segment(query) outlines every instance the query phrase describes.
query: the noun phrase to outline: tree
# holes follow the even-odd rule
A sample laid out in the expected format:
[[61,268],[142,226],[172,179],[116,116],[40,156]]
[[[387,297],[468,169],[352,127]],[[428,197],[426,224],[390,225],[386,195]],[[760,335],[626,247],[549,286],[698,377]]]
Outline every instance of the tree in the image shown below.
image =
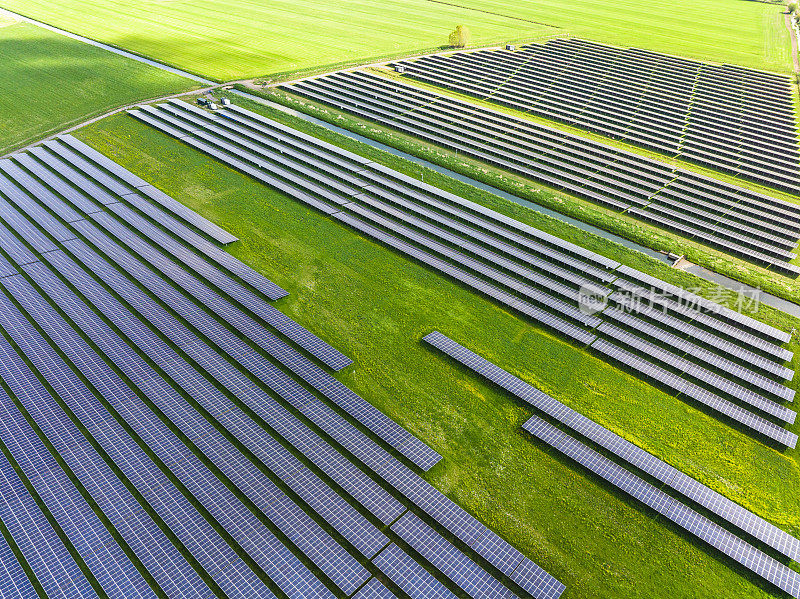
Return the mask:
[[464,25],[458,25],[454,31],[449,36],[449,44],[454,47],[463,48],[469,45],[471,36],[469,29]]
[[797,2],[793,1],[787,5],[787,13],[792,14],[796,13],[798,5]]

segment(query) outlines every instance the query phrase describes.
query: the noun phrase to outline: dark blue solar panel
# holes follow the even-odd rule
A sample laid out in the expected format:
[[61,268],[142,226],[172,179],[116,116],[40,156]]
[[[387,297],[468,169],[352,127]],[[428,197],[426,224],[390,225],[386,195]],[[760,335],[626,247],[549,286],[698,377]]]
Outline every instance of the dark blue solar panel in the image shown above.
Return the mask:
[[131,187],[119,181],[115,178],[107,174],[98,168],[85,158],[57,140],[44,141],[42,145],[57,155],[71,166],[98,183],[116,195],[123,195],[132,191]]
[[[39,448],[34,444],[35,434],[30,428],[28,433],[2,439],[48,508],[103,589],[113,596],[138,597],[152,597],[156,596],[93,511],[44,447]],[[43,400],[53,401],[33,374],[4,338],[0,337],[0,375],[16,395],[30,410]],[[26,320],[23,325],[9,318],[16,310],[4,296],[0,296],[5,308],[0,313],[3,327],[25,351],[28,357],[45,365],[58,362],[54,352],[43,353],[36,341],[42,338]],[[3,418],[3,426],[7,425]]]
[[[232,325],[270,354],[299,375],[371,430],[423,467],[430,468],[440,457],[423,443],[326,372],[316,366],[301,354],[270,334],[254,321],[228,303],[199,282],[146,248],[136,245],[139,254],[227,322]],[[80,222],[75,225],[86,237],[119,263],[126,261],[118,247],[89,223]],[[275,309],[271,316],[289,320]]]
[[[317,399],[283,372],[254,351],[237,337],[203,312],[150,271],[128,259],[117,261],[154,293],[221,347],[241,362],[254,368],[250,362],[242,359],[248,356],[260,367],[256,372],[264,377],[275,391],[288,398],[298,397],[298,407],[321,405]],[[320,487],[312,480],[307,481],[314,489],[306,489],[292,477],[288,483],[341,533],[370,557],[386,544],[385,537],[347,505],[326,486]],[[159,307],[80,241],[68,243],[70,249],[94,272],[146,317],[150,318],[168,337],[179,343],[194,336],[187,333],[182,325],[170,317]],[[345,489],[353,493],[354,489],[365,487],[363,491],[355,492],[366,507],[389,522],[395,519],[401,510],[399,503],[370,483],[368,478],[358,475],[339,480]],[[270,450],[260,453],[266,465],[282,478],[286,479],[301,468],[300,464],[278,444],[270,443],[266,446],[263,439],[259,445]],[[269,422],[274,418],[275,404],[270,400],[266,403],[254,395],[255,400],[249,405]],[[370,438],[360,435],[367,445],[376,445]],[[370,487],[375,490],[368,493],[366,487]],[[382,506],[393,506],[391,511]]]
[[87,214],[101,210],[101,206],[94,202],[87,197],[77,188],[38,161],[32,156],[26,153],[18,153],[13,156],[14,161],[24,167],[25,170],[44,182],[47,187],[52,189],[61,196],[67,199],[70,204]]
[[426,570],[405,553],[396,545],[392,544],[379,555],[373,559],[373,563],[395,584],[413,599],[456,599],[456,596]]
[[[341,354],[257,296],[219,271],[200,257],[171,239],[162,238],[161,235],[153,234],[161,242],[166,243],[166,249],[181,262],[211,282],[277,330],[324,362],[330,362],[337,368],[343,367],[343,359],[349,363],[349,359],[339,357]],[[124,226],[107,214],[90,215],[94,221],[102,225],[107,231],[126,244],[157,267],[170,263],[160,251],[156,251],[152,245],[146,243]],[[76,227],[85,230],[89,223],[76,223]]]
[[[0,454],[0,517],[39,583],[49,596],[97,597],[95,592],[65,547],[4,455]],[[35,598],[37,595],[16,557],[2,535],[0,535],[0,596],[5,597]],[[21,426],[22,415],[12,407],[10,398],[0,391],[0,413],[5,424],[3,434],[14,434],[16,427]]]
[[615,463],[582,444],[536,416],[532,416],[524,425],[524,429],[662,515],[730,557],[755,573],[796,597],[800,596],[800,574],[757,549],[671,497],[659,489],[637,477]]
[[[28,153],[34,156],[51,171],[60,175],[62,179],[67,181],[79,190],[101,204],[106,205],[117,202],[118,198],[96,184],[89,178],[85,176],[62,160],[57,156],[40,146],[30,149]],[[89,205],[93,206],[95,202],[89,201]]]
[[[112,523],[164,590],[170,593],[191,593],[201,597],[212,596],[211,592],[159,528],[141,508],[135,499],[53,400],[40,399],[29,410],[58,451]],[[78,408],[80,415],[86,410],[81,405],[92,402],[91,394],[63,361],[51,359],[39,363],[39,368],[47,370],[47,376],[62,398]],[[58,315],[38,297],[33,289],[21,278],[15,277],[7,282],[8,287],[17,299],[49,329],[58,331]],[[96,427],[97,418],[105,420],[107,424],[98,440],[110,439],[104,444],[115,447],[127,445],[138,449],[139,458],[135,460],[136,466],[157,469],[145,457],[119,426],[104,410],[98,410],[94,418],[88,417],[88,422]],[[39,263],[32,267],[42,271],[46,267]],[[54,340],[62,341],[57,334]],[[126,456],[121,461],[131,459]]]
[[23,216],[9,203],[0,198],[0,217],[4,222],[7,225],[20,233],[21,237],[35,250],[39,252],[46,252],[55,250],[58,247],[49,239],[33,224],[28,219]]
[[659,459],[578,413],[537,389],[462,346],[438,332],[433,332],[422,339],[486,378],[593,441],[611,451],[648,474],[674,488],[723,518],[793,559],[800,555],[800,541],[714,491],[686,476]]
[[[140,210],[176,236],[198,250],[207,258],[222,266],[245,281],[271,299],[276,299],[284,296],[288,293],[251,268],[205,239],[160,209],[145,201],[135,193],[125,196],[125,201]],[[122,203],[109,205],[109,209],[118,215],[148,238],[157,242],[163,246],[163,241],[168,238],[160,231]]]
[[[107,311],[107,315],[151,357],[164,368],[191,394],[208,405],[208,396],[218,397],[214,413],[228,410],[224,420],[231,421],[236,417],[231,411],[232,404],[165,346],[153,333],[127,312],[98,285],[91,285],[89,279],[74,268],[69,271],[71,282],[88,294],[99,308]],[[185,403],[177,402],[177,396],[168,413],[193,441],[225,474],[269,516],[280,493],[268,479],[259,471],[217,431],[211,427]],[[59,305],[135,383],[151,388],[156,382],[157,375],[152,371],[145,385],[140,383],[149,368],[92,313],[80,306],[72,293],[62,284],[56,281],[38,280],[38,282]],[[248,539],[250,545],[258,541],[274,545],[271,552],[257,551],[253,556],[265,569],[269,568],[272,574],[278,574],[276,554],[283,565],[280,574],[290,590],[302,580],[302,590],[312,596],[327,596],[328,592],[289,551],[278,542],[267,529],[253,521],[252,538]],[[313,537],[315,543],[306,547],[312,560],[332,578],[344,577],[349,581],[356,576],[354,590],[369,577],[363,569],[307,516],[302,520],[308,528],[307,536]],[[252,514],[242,505],[238,510],[237,523],[251,519]],[[298,527],[298,522],[282,526],[288,535]],[[67,261],[62,260],[62,267],[66,271]]]
[[[45,186],[19,166],[10,160],[0,160],[0,169],[18,185],[29,194],[39,199],[48,196],[53,196],[53,193]],[[79,214],[62,201],[55,205],[56,214],[65,222],[72,222],[82,218]],[[46,205],[50,205],[46,201]]]
[[376,578],[372,578],[354,597],[354,599],[396,599],[396,596],[391,592]]
[[506,599],[517,597],[511,591],[443,537],[412,513],[407,513],[392,526],[392,530],[415,551],[472,597],[476,599],[502,598]]

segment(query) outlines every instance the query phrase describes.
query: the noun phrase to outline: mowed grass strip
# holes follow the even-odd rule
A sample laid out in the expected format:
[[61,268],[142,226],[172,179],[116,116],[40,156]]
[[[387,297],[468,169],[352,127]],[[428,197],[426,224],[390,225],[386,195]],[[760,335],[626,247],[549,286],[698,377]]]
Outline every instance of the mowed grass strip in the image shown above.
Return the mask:
[[[280,309],[352,357],[356,363],[336,376],[444,455],[444,460],[426,478],[567,584],[568,598],[658,597],[668,588],[671,597],[767,597],[773,590],[760,581],[522,433],[519,428],[532,411],[420,343],[420,338],[435,328],[791,532],[800,533],[797,452],[775,450],[564,341],[427,268],[357,234],[334,221],[123,114],[89,126],[78,134],[80,138],[241,238],[229,250],[290,291],[290,296],[276,303]],[[609,243],[485,193],[483,202],[538,223],[542,228],[591,246]],[[692,278],[617,246],[617,258],[684,285]],[[363,154],[379,159],[378,151],[362,146]],[[766,320],[780,321],[778,314],[765,310]],[[350,150],[355,143],[338,140]]]
[[0,29],[0,155],[120,106],[196,88],[196,84],[190,80],[28,24],[7,22]]
[[223,80],[258,77],[263,75],[440,47],[448,42],[448,36],[458,23],[468,24],[472,33],[472,44],[501,43],[507,39],[530,38],[555,33],[559,30],[527,21],[424,0],[308,0],[301,2],[290,0],[221,0],[212,2],[115,0],[84,0],[28,1],[4,0],[0,6],[85,36],[121,47],[201,75]]

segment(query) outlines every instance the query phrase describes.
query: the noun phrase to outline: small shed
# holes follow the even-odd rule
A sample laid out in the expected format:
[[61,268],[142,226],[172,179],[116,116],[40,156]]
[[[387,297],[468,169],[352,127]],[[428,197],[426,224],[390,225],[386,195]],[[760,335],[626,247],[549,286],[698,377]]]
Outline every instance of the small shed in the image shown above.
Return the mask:
[[511,44],[506,44],[505,48],[509,51],[515,51],[516,49],[515,45]]
[[220,102],[222,106],[229,106],[231,103],[229,99],[227,98],[222,98]]
[[401,73],[401,74],[405,72],[405,65],[400,64],[396,64],[395,66],[395,70],[397,73]]

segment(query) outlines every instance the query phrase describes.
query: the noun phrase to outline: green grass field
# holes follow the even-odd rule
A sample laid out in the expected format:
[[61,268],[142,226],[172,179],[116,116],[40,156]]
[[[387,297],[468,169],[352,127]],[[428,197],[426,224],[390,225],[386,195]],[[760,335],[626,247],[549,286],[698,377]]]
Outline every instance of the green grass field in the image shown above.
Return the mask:
[[475,44],[497,43],[512,38],[530,38],[554,32],[552,28],[517,19],[421,0],[404,0],[397,2],[366,0],[308,0],[301,3],[290,0],[259,2],[255,0],[225,0],[203,3],[185,1],[91,0],[23,1],[8,0],[0,3],[4,7],[86,36],[119,46],[200,74],[222,80],[258,77],[266,74],[304,69],[328,64],[386,56],[439,47],[447,43],[449,33],[461,22],[470,26]]
[[[567,584],[567,599],[771,597],[775,590],[522,433],[519,427],[532,411],[420,344],[421,336],[436,328],[792,533],[800,534],[800,466],[797,451],[779,452],[544,331],[457,284],[357,234],[305,206],[122,114],[84,128],[77,136],[241,238],[230,251],[291,292],[275,305],[356,360],[339,378],[442,453],[445,460],[427,475],[431,482],[523,550],[529,556]],[[677,284],[692,288],[702,281],[614,244],[427,170],[424,179]],[[262,112],[418,177],[421,171],[417,166],[262,107]],[[763,306],[759,317],[787,330],[800,322]]]
[[0,26],[0,155],[120,106],[198,87],[192,81],[30,25],[5,21],[4,26]]
[[461,0],[452,3],[427,0],[311,0],[305,2],[238,0],[199,3],[186,0],[46,0],[0,0],[0,6],[101,41],[110,43],[203,75],[222,80],[242,79],[430,49],[446,43],[448,34],[459,22],[470,26],[474,46],[551,35],[574,35],[613,44],[630,45],[706,60],[730,62],[756,68],[785,71],[791,68],[790,45],[780,6],[744,0],[685,0],[636,3],[632,1],[577,3],[560,0]]

